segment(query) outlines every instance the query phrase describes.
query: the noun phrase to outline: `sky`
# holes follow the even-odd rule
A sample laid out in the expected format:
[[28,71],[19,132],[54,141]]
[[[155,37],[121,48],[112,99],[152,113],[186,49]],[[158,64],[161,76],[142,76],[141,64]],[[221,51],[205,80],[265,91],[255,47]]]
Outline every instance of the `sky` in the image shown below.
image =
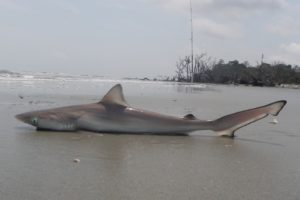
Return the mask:
[[[0,68],[18,72],[28,71],[39,72],[58,72],[78,75],[83,74],[113,77],[141,77],[174,76],[176,68],[176,62],[190,53],[190,0],[90,0],[86,1],[74,0],[0,0]],[[300,1],[296,0],[192,0],[194,37],[194,54],[200,54],[205,53],[215,59],[247,61],[254,65],[260,61],[263,52],[265,62],[282,62],[294,65],[300,65]]]

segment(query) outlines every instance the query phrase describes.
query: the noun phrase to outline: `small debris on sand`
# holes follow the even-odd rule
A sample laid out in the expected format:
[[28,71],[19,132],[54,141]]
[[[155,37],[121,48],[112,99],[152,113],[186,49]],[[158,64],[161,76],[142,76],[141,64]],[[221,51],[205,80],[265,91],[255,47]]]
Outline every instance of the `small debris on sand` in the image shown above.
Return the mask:
[[275,117],[273,120],[268,123],[274,124],[278,124],[278,121]]
[[78,158],[76,158],[72,160],[74,161],[72,162],[76,163],[80,163],[80,159]]

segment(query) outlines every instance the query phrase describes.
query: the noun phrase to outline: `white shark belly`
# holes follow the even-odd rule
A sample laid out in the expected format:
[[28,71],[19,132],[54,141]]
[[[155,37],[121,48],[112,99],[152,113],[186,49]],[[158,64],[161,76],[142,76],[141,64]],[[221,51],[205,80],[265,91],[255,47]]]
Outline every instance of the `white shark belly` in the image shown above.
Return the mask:
[[170,120],[166,121],[162,120],[161,121],[138,118],[126,116],[111,117],[97,117],[88,115],[83,117],[78,120],[77,127],[80,129],[95,131],[100,132],[116,132],[147,133],[184,133],[189,132],[195,130],[199,128],[183,122],[179,124]]

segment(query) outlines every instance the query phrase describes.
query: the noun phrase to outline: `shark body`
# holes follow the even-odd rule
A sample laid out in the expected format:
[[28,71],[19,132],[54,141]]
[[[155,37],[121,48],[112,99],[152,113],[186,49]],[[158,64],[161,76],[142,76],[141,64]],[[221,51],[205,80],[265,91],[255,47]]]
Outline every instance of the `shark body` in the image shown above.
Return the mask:
[[194,115],[190,114],[180,118],[134,108],[128,105],[124,97],[121,84],[117,84],[109,90],[100,102],[96,103],[81,105],[70,106],[44,110],[29,112],[17,115],[16,118],[35,127],[39,130],[68,131],[86,130],[95,132],[124,133],[132,133],[175,134],[185,134],[199,130],[211,130],[216,132],[221,136],[226,136],[233,137],[236,130],[240,128],[265,117],[269,115],[277,115],[286,104],[286,100],[277,101],[267,105],[230,114],[212,121],[202,120],[197,119]]

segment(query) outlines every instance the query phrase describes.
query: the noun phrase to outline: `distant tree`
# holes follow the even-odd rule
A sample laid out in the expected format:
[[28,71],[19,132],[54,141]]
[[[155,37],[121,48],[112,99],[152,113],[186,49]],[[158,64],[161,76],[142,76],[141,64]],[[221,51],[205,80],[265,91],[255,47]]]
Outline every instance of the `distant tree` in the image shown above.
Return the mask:
[[194,76],[194,81],[197,82],[211,82],[212,80],[211,71],[214,66],[216,63],[216,61],[210,57],[209,58],[206,54],[202,54],[200,55],[196,55],[195,58],[195,68],[193,76]]
[[276,85],[274,83],[274,70],[272,68],[271,64],[265,63],[260,63],[262,64],[257,67],[258,69],[258,77],[257,77],[260,83],[261,81],[262,85],[267,86],[272,86]]
[[178,63],[177,61],[176,68],[177,68],[176,71],[176,75],[177,81],[182,82],[180,81],[185,81],[184,72],[184,66],[182,64],[181,59]]
[[262,62],[257,64],[255,67],[251,66],[247,60],[241,63],[237,60],[230,61],[226,63],[221,59],[217,61],[213,59],[205,54],[201,54],[199,55],[195,55],[194,60],[194,68],[195,69],[191,70],[191,60],[189,56],[187,56],[183,59],[179,59],[176,65],[176,80],[189,82],[193,76],[194,82],[206,82],[219,83],[228,84],[226,83],[235,84],[240,84],[260,86],[273,86],[282,84],[287,83],[295,83],[300,84],[300,67],[296,65],[293,67],[290,65],[285,64],[281,62],[276,62],[271,64]]
[[292,83],[294,80],[294,71],[292,70],[292,66],[290,65],[280,64],[276,64],[278,65],[271,66],[273,67],[274,75],[274,80],[273,82],[277,85],[279,85],[285,83]]

